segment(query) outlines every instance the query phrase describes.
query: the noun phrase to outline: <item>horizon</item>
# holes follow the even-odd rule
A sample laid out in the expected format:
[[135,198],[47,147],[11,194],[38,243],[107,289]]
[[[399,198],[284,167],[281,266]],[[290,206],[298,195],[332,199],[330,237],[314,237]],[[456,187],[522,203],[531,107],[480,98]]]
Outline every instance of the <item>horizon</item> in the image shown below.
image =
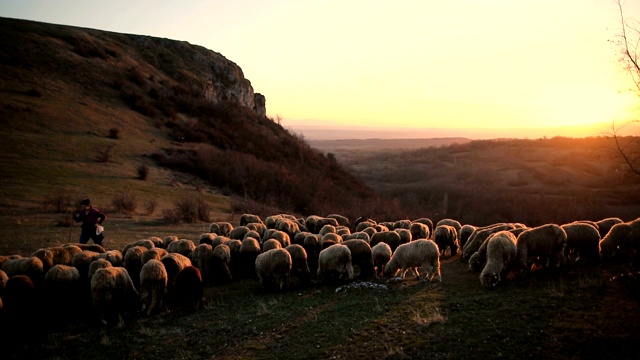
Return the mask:
[[[519,137],[554,136],[553,131],[546,135],[533,128],[550,129],[616,121],[620,123],[639,118],[640,108],[635,85],[619,60],[620,15],[615,1],[597,0],[569,0],[559,3],[553,0],[517,2],[458,0],[447,2],[406,1],[397,3],[347,1],[300,2],[289,0],[266,2],[251,0],[228,2],[220,0],[171,2],[144,0],[133,2],[121,0],[97,1],[66,0],[62,1],[31,0],[15,1],[0,0],[0,16],[124,33],[145,35],[189,42],[219,53],[240,66],[256,92],[265,95],[268,116],[290,119],[319,119],[314,124],[324,126],[425,129],[448,128],[478,136],[492,136],[493,131]],[[640,2],[624,2],[623,11],[628,20],[638,20]]]

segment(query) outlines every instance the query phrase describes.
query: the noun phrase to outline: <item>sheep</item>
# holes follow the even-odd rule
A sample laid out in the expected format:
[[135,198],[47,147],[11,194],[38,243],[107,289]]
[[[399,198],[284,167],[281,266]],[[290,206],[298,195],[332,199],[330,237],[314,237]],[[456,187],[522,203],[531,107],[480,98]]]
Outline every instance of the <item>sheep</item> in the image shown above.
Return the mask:
[[429,233],[432,233],[434,228],[432,220],[428,218],[420,218],[413,220],[412,224],[413,223],[419,223],[427,225],[428,229],[429,229]]
[[273,230],[270,235],[265,241],[270,239],[274,239],[278,240],[283,248],[290,245],[291,244],[290,237],[287,233],[279,230]]
[[575,223],[564,224],[561,226],[567,236],[567,241],[565,249],[565,255],[569,261],[571,255],[575,255],[575,263],[582,262],[597,262],[599,259],[599,243],[601,239],[597,228],[585,222],[573,222]]
[[97,270],[102,268],[113,267],[113,264],[107,260],[103,258],[99,258],[95,260],[89,265],[89,267],[87,277],[88,280],[89,278],[89,283],[93,276]]
[[29,277],[36,288],[39,288],[42,284],[44,280],[44,266],[42,261],[36,257],[25,257],[21,258],[17,258],[8,260],[2,265],[2,269],[10,278],[17,275],[25,275]]
[[152,241],[148,239],[142,239],[126,244],[122,251],[123,254],[126,254],[127,250],[132,247],[137,246],[141,246],[150,249],[155,247],[155,243]]
[[370,246],[374,246],[380,242],[385,242],[390,246],[393,252],[402,243],[400,236],[397,232],[393,231],[387,231],[383,232],[378,232],[374,233],[371,237]]
[[142,311],[146,313],[147,316],[151,316],[160,312],[167,291],[168,279],[168,275],[164,265],[162,262],[156,259],[151,259],[143,265],[140,274],[140,298],[142,305]]
[[281,219],[276,222],[275,229],[284,232],[291,237],[295,236],[296,233],[300,232],[300,230],[297,222],[292,220],[286,219]]
[[[83,291],[85,288],[84,283],[88,289],[88,283],[81,278],[86,278],[87,274],[82,275],[76,267],[65,265],[57,264],[46,272],[44,280],[44,288],[47,300],[45,305],[49,310],[45,312],[50,316],[50,321],[55,324],[68,320],[69,315],[74,315],[78,316],[79,312],[75,311],[82,303],[84,298]],[[86,298],[87,302],[91,298]]]
[[309,232],[299,232],[291,239],[291,243],[294,244],[304,245],[304,239],[307,235],[312,234]]
[[236,239],[240,240],[244,239],[245,235],[251,230],[248,227],[244,226],[238,226],[240,227],[235,227],[227,236],[231,239]]
[[435,227],[433,236],[436,244],[437,244],[442,256],[444,256],[446,249],[449,248],[451,257],[457,255],[458,245],[457,232],[455,227],[450,225],[442,224]]
[[[114,266],[123,266],[123,254],[118,250],[109,250],[101,254],[100,252],[97,257],[98,258],[102,258],[107,260]],[[149,251],[154,250],[157,251],[167,251],[161,248],[153,248],[153,249],[146,250]]]
[[411,225],[411,221],[407,219],[402,219],[404,220],[398,220],[394,222],[392,228],[394,229],[398,229],[402,228],[410,230]]
[[232,280],[231,265],[231,252],[229,246],[222,244],[217,246],[213,249],[209,267],[210,267],[210,278],[214,284],[220,283],[224,283],[228,282]]
[[196,266],[201,272],[202,278],[204,284],[211,284],[211,277],[212,269],[210,268],[211,262],[211,258],[213,255],[213,247],[206,243],[200,243],[196,248],[191,258],[192,265]]
[[352,265],[354,267],[358,267],[360,271],[357,278],[367,280],[371,278],[374,274],[374,268],[372,250],[368,242],[360,239],[354,239],[342,242],[342,244],[348,247],[351,253]]
[[39,307],[36,306],[37,296],[36,289],[30,277],[26,275],[15,275],[8,278],[3,296],[3,310],[4,316],[1,330],[7,331],[5,335],[10,335],[17,339],[21,339],[26,336],[33,336],[32,332],[40,328],[37,322],[39,318]]
[[367,228],[373,228],[377,223],[369,221],[363,221],[359,223],[358,223],[355,228],[355,232],[362,231]]
[[344,238],[344,236],[347,236],[351,234],[351,232],[349,228],[344,226],[340,226],[336,227],[336,233]]
[[178,272],[189,266],[193,266],[191,260],[187,257],[178,253],[169,253],[162,257],[161,261],[165,267],[168,277],[168,288],[171,288],[172,285]]
[[623,255],[632,255],[634,250],[640,250],[640,231],[638,231],[632,226],[632,222],[624,222],[613,225],[609,231],[599,243],[600,256],[602,260],[607,260],[613,257]]
[[[145,251],[142,255],[141,261],[143,266],[146,262],[147,262],[152,259],[159,260],[161,260],[163,256],[167,255],[169,253],[166,249],[157,247],[155,248],[149,249]],[[113,262],[111,263],[115,266],[120,266],[113,263]]]
[[240,277],[241,273],[240,249],[242,241],[236,239],[228,241],[224,244],[228,246],[230,252],[230,256],[231,262],[230,267],[232,278]]
[[371,241],[369,234],[368,234],[364,232],[355,232],[343,237],[343,241],[354,239],[360,239],[364,240],[369,243],[370,243],[370,239]]
[[231,223],[227,222],[212,222],[209,227],[209,232],[224,236],[229,236],[229,233],[233,230],[233,226]]
[[[374,225],[373,227],[376,231],[377,232],[384,232],[389,231],[393,229],[393,227],[388,227],[384,225],[380,224],[376,224],[378,225]],[[403,228],[397,228],[400,229],[405,229]]]
[[191,240],[187,239],[180,239],[177,241],[173,241],[168,245],[167,250],[170,253],[178,253],[188,258],[191,257],[196,247],[195,243]]
[[278,240],[274,239],[269,239],[262,244],[262,251],[265,252],[272,249],[282,248],[282,246],[280,242]]
[[290,276],[292,268],[292,258],[290,253],[285,249],[279,248],[281,249],[272,249],[257,256],[255,262],[255,267],[257,275],[263,288],[267,290],[278,289],[282,291],[290,287]]
[[410,270],[416,274],[417,279],[420,279],[421,274],[419,269],[423,269],[425,273],[425,280],[432,281],[434,277],[442,283],[441,271],[440,273],[439,251],[438,247],[434,241],[425,239],[418,239],[408,243],[400,245],[393,253],[392,257],[384,266],[384,273],[386,277],[393,277],[400,269],[401,278],[405,279],[407,271]]
[[362,232],[368,234],[370,239],[371,239],[374,233],[380,232],[374,227],[367,227],[357,232]]
[[320,251],[318,261],[318,267],[317,274],[321,280],[331,282],[349,280],[353,279],[354,273],[351,258],[351,253],[348,247],[342,244],[336,244]]
[[328,233],[324,235],[323,235],[320,240],[320,245],[321,249],[324,249],[332,245],[340,243],[343,241],[342,237],[336,233]]
[[241,226],[245,226],[251,223],[253,223],[264,224],[264,223],[260,217],[260,216],[252,214],[248,214],[246,213],[240,216],[240,224]]
[[[54,260],[54,255],[52,251],[48,249],[43,248],[36,250],[33,254],[32,252],[31,256],[39,258],[42,261],[43,265],[43,271],[46,275],[46,273],[49,269],[55,265]],[[0,265],[0,269],[2,267],[1,263]]]
[[597,228],[599,232],[601,238],[604,238],[606,235],[614,225],[620,223],[624,223],[622,222],[624,221],[619,218],[615,217],[610,217],[612,218],[607,218],[600,220],[596,222]]
[[312,271],[317,271],[319,253],[322,249],[320,242],[320,240],[317,235],[313,234],[308,234],[310,235],[306,236],[302,245],[307,253],[307,257],[309,266]]
[[164,242],[162,241],[164,240],[159,237],[155,236],[152,236],[148,238],[154,245],[154,247],[163,247]]
[[459,238],[459,234],[462,226],[457,220],[445,218],[446,219],[442,219],[436,223],[435,227],[437,228],[437,226],[442,225],[446,225],[453,226],[456,230],[456,238]]
[[476,227],[472,225],[466,224],[461,227],[459,237],[459,246],[462,250],[463,249],[466,243],[477,228],[478,227]]
[[[415,222],[411,224],[409,229],[411,236],[412,239],[428,239],[430,236],[430,231],[429,227],[425,224]],[[407,242],[402,242],[405,243]]]
[[[371,226],[375,225],[378,223],[376,221],[372,219],[367,216],[357,217],[356,219],[353,223],[352,228],[353,231],[361,231],[361,229]],[[365,223],[365,225],[360,226],[361,223]]]
[[515,240],[520,233],[526,229],[517,228],[515,229],[505,230],[494,233],[489,236],[487,240],[483,242],[479,249],[471,256],[468,263],[469,265],[469,270],[475,272],[481,271],[481,269],[485,266],[486,262],[486,255],[488,240],[497,234],[501,233],[504,231],[508,232],[512,235]]
[[402,244],[407,243],[413,240],[414,238],[411,233],[411,231],[403,228],[399,228],[401,229],[394,229],[393,231],[398,233],[400,235],[401,243]]
[[561,227],[555,224],[547,224],[523,231],[517,238],[516,245],[517,249],[516,264],[523,274],[527,274],[531,269],[534,262],[539,261],[543,266],[551,266],[558,267],[563,264],[564,255],[564,251],[567,241],[567,234]]
[[0,297],[1,297],[4,291],[6,284],[6,283],[9,278],[9,276],[4,271],[0,269]]
[[82,251],[78,246],[57,246],[47,248],[53,253],[54,259],[54,264],[71,265],[71,262],[73,255]]
[[95,252],[99,253],[103,253],[107,250],[101,245],[97,244],[91,244],[71,243],[66,243],[68,244],[64,244],[61,246],[66,247],[71,246],[80,248],[82,250],[86,250]]
[[212,245],[213,241],[216,236],[219,236],[215,233],[203,233],[199,235],[198,245],[203,244],[207,244]]
[[330,214],[325,217],[327,218],[331,218],[336,220],[339,226],[343,226],[348,228],[352,227],[350,225],[350,220],[346,217],[342,215],[336,214]]
[[261,239],[262,237],[262,235],[257,231],[253,230],[249,230],[243,237],[242,239],[235,239],[238,240],[244,240],[245,238],[250,237],[257,239]]
[[320,230],[326,225],[330,225],[334,227],[334,228],[340,225],[336,219],[332,218],[320,218],[315,221],[315,226],[313,229],[309,228],[310,231],[314,233],[320,234]]
[[172,236],[167,236],[163,238],[163,245],[162,247],[166,250],[169,245],[169,244],[175,241],[177,241],[180,239],[176,236],[170,235]]
[[72,259],[72,266],[76,268],[79,272],[84,283],[88,280],[88,272],[89,266],[93,261],[97,259],[100,254],[92,251],[87,250],[83,250],[83,251],[74,255]]
[[384,267],[390,259],[392,255],[392,251],[389,245],[383,242],[376,244],[372,249],[372,255],[374,266],[376,270],[376,275],[381,277],[384,276]]
[[242,270],[244,276],[255,276],[255,261],[257,256],[261,253],[261,249],[258,240],[251,238],[247,238],[242,241],[239,252],[240,267]]
[[124,313],[130,311],[135,311],[138,307],[139,297],[138,293],[130,276],[126,269],[121,267],[108,267],[97,270],[91,279],[91,293],[93,305],[99,320],[105,325],[120,322]]
[[316,233],[316,224],[319,218],[320,220],[321,218],[321,217],[317,215],[309,215],[305,220],[305,225],[309,231],[310,232]]
[[291,275],[297,276],[299,279],[300,285],[305,286],[310,283],[310,269],[308,263],[308,259],[307,254],[303,246],[299,244],[292,244],[285,248],[289,253],[291,255],[292,263]]
[[514,229],[514,225],[503,223],[499,223],[484,227],[478,228],[474,231],[465,245],[462,249],[462,260],[468,262],[469,258],[475,253],[491,234],[498,232],[499,231]]
[[245,226],[251,231],[252,230],[258,232],[259,236],[258,238],[260,238],[265,234],[263,233],[267,230],[266,225],[265,225],[261,223],[250,223]]
[[492,235],[487,241],[486,259],[486,264],[479,277],[481,284],[487,288],[494,288],[504,275],[512,262],[515,258],[517,253],[516,242],[516,237],[510,231],[502,231]]
[[[219,245],[222,244],[224,244],[232,240],[229,237],[218,235],[213,240],[210,245],[214,248]],[[240,240],[238,239],[232,239],[235,240]]]
[[323,236],[329,233],[336,233],[336,226],[328,224],[326,225],[324,225],[317,233],[321,236]]
[[192,310],[197,310],[203,307],[203,299],[204,291],[201,273],[199,269],[193,266],[187,266],[176,274],[172,289],[174,290],[170,292],[174,307],[180,308],[184,308]]
[[148,249],[143,246],[134,246],[126,250],[128,251],[124,254],[124,258],[123,265],[127,270],[137,289],[140,283],[140,279],[139,277],[141,269],[143,265],[142,259],[143,255]]

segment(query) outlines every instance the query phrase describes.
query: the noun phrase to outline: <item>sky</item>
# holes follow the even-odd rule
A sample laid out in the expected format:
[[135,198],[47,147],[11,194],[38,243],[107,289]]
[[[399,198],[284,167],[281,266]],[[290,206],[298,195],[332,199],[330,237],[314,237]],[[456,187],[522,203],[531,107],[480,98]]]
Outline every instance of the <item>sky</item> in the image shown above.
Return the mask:
[[[176,1],[154,0],[0,0],[0,16],[182,40],[214,50],[240,66],[256,91],[266,96],[268,116],[281,119],[283,125],[296,129],[326,127],[396,129],[412,134],[427,132],[464,136],[475,130],[478,137],[534,137],[544,128],[545,135],[588,136],[599,126],[610,127],[612,121],[621,124],[640,117],[640,94],[619,62],[620,52],[616,43],[621,27],[617,4],[612,0],[428,0],[368,1],[262,0],[186,0]],[[640,0],[624,1],[624,16],[640,21]],[[587,126],[582,131],[573,126]]]

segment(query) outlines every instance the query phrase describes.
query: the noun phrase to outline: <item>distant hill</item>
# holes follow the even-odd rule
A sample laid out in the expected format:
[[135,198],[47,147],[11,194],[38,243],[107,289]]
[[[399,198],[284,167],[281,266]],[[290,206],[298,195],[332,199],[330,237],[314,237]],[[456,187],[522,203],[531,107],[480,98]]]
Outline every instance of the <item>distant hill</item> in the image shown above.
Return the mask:
[[[266,116],[265,97],[255,92],[238,65],[213,51],[181,41],[4,18],[0,18],[0,137],[2,141],[0,158],[3,174],[0,192],[0,209],[24,205],[37,206],[45,196],[63,189],[78,196],[90,196],[107,204],[116,193],[133,192],[143,199],[157,199],[161,206],[184,194],[184,188],[190,188],[226,211],[231,211],[227,194],[238,198],[235,211],[245,211],[250,204],[261,204],[271,211],[311,213],[342,209],[373,195],[372,190],[333,161]],[[140,166],[150,167],[150,177],[144,181],[138,180],[136,170]]]

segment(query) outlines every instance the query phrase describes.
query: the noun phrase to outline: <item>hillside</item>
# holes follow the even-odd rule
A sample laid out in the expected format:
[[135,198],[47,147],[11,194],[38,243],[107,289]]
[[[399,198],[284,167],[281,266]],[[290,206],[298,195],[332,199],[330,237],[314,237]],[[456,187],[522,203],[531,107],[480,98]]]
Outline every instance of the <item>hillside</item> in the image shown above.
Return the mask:
[[[255,92],[238,65],[211,50],[180,41],[4,18],[0,18],[0,135],[3,139],[0,163],[4,172],[0,194],[0,208],[9,213],[18,207],[38,207],[47,195],[63,192],[71,194],[74,200],[88,196],[103,204],[109,204],[114,195],[130,192],[138,196],[139,203],[152,200],[158,202],[158,213],[177,199],[192,194],[205,198],[216,210],[225,211],[262,210],[316,213],[370,195],[371,190],[340,167],[265,115],[265,97]],[[149,167],[149,177],[140,182],[136,169],[141,166]],[[313,188],[327,196],[315,196],[300,189]],[[227,195],[238,196],[242,200],[231,203]]]

